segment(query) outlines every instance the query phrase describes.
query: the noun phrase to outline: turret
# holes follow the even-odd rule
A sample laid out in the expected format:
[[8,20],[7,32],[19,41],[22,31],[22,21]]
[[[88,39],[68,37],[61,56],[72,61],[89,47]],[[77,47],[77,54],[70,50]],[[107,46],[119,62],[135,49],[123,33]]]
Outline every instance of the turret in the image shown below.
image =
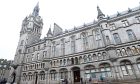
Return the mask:
[[97,19],[100,20],[104,18],[105,16],[100,9],[98,5],[97,8],[97,10],[98,14]]
[[47,37],[52,37],[53,35],[50,27],[47,34]]

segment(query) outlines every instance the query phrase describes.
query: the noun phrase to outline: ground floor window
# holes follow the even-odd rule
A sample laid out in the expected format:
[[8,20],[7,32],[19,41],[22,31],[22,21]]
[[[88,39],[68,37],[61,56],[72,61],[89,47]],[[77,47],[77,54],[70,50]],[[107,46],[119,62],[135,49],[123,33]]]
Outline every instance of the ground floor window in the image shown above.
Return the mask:
[[127,60],[125,60],[120,63],[121,64],[121,68],[123,75],[132,75],[133,73],[131,62]]
[[50,76],[51,80],[56,80],[57,76],[56,70],[52,70],[51,72],[50,70]]
[[111,71],[111,69],[110,64],[106,63],[102,63],[104,64],[100,64],[99,68],[100,66],[100,72],[102,77],[108,77],[112,76]]
[[83,68],[85,68],[85,78],[90,78],[91,77],[92,78],[96,78],[96,71],[94,66],[93,65],[89,65]]
[[68,70],[64,68],[65,69],[60,69],[59,73],[60,71],[60,79],[63,79],[68,78]]

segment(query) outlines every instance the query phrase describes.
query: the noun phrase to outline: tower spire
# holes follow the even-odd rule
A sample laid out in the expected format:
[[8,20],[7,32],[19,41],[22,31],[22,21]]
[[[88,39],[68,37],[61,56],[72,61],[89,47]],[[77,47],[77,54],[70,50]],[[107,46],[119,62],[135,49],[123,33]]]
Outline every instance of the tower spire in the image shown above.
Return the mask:
[[98,14],[97,19],[102,19],[104,16],[105,18],[105,16],[100,9],[98,5],[97,8]]
[[47,36],[48,37],[52,37],[53,35],[51,29],[51,25],[48,31]]
[[38,16],[39,14],[39,1],[34,8],[33,11],[32,15],[34,16]]

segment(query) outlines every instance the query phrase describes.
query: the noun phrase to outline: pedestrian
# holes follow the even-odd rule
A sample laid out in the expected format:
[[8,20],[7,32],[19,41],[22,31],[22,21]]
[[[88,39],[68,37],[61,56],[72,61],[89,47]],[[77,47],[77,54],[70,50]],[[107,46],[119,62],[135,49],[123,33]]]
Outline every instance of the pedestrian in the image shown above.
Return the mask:
[[91,82],[92,80],[90,76],[89,80],[89,84],[91,84]]
[[68,80],[65,78],[64,80],[65,84],[68,84]]
[[103,76],[101,74],[100,79],[102,83],[104,80]]
[[80,84],[83,84],[83,78],[80,78]]

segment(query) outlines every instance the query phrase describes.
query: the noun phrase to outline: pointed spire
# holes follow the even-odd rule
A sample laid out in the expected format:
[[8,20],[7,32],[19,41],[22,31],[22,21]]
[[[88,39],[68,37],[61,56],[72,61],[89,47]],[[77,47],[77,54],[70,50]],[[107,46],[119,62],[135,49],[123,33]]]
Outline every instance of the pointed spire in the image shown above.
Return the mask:
[[53,35],[51,29],[51,25],[48,31],[47,36],[48,37],[52,37]]
[[98,14],[97,19],[102,19],[104,16],[105,18],[105,16],[100,9],[98,5],[97,8]]
[[38,16],[39,14],[39,1],[34,8],[32,15],[34,16]]

